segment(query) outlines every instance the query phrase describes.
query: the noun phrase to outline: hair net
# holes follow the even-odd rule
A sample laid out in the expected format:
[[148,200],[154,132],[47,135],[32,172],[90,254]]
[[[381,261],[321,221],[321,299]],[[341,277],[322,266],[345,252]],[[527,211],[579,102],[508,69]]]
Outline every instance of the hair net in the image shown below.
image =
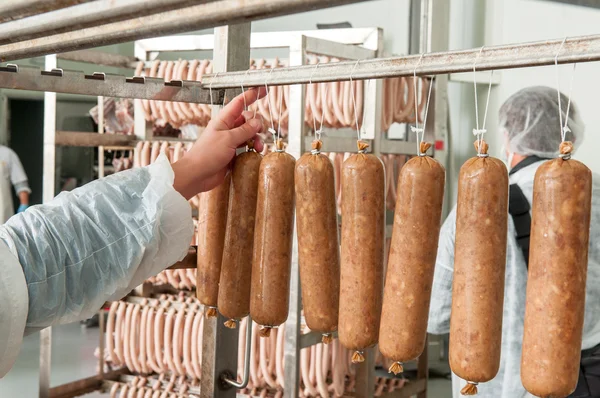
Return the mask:
[[[535,86],[520,90],[507,99],[501,107],[499,113],[499,128],[504,129],[508,139],[508,151],[523,155],[534,155],[545,158],[552,158],[557,156],[561,139],[561,132],[559,112],[562,112],[562,122],[564,127],[568,102],[568,97],[561,93],[561,109],[559,111],[557,91],[553,88],[542,86]],[[565,139],[574,143],[575,147],[583,140],[585,126],[575,105],[571,101],[567,126],[572,131],[567,133]]]

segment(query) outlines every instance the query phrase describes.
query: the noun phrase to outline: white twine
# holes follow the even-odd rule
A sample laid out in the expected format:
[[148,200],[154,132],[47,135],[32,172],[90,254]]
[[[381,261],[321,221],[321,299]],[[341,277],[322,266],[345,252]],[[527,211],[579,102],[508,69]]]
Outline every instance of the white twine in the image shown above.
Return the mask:
[[360,132],[358,121],[358,116],[356,102],[353,84],[352,75],[357,65],[359,64],[360,60],[357,60],[357,61],[351,71],[350,76],[350,82],[352,101],[353,101],[354,113],[356,127],[357,133],[357,141],[360,141],[361,137]]
[[[567,133],[571,132],[571,130],[568,126],[569,116],[571,101],[574,77],[577,63],[573,63],[573,69],[570,80],[570,84],[568,98],[567,108],[565,114],[564,125],[563,122],[560,87],[559,74],[558,57],[568,37],[565,37],[561,43],[555,57],[556,87],[557,85],[557,95],[559,111],[559,123],[561,138],[561,142],[565,142]],[[566,160],[570,159],[571,155],[570,153],[566,154],[559,154],[559,157]]]
[[271,68],[271,70],[267,76],[266,80],[265,81],[266,94],[269,111],[271,126],[271,130],[275,131],[274,127],[273,116],[271,108],[271,103],[269,93],[269,89],[267,83],[270,76],[273,71],[273,68]]
[[[416,133],[417,155],[420,155],[420,144],[424,139],[424,134],[425,130],[423,126],[423,128],[419,128],[418,99],[417,84],[417,80],[416,71],[422,60],[424,56],[424,53],[422,53],[413,71],[413,80],[415,104],[415,126],[410,126],[411,132]],[[428,108],[428,102],[426,106]]]
[[477,153],[478,157],[488,157],[488,155],[480,153],[482,150],[483,138],[487,131],[485,127],[486,125],[490,96],[494,70],[491,71],[489,80],[488,89],[484,114],[483,124],[480,129],[479,120],[478,98],[477,95],[476,64],[478,59],[480,55],[483,51],[484,47],[481,47],[480,51],[476,57],[473,66],[473,74],[474,92],[475,108],[476,128],[473,129],[473,135],[475,136],[478,143]]

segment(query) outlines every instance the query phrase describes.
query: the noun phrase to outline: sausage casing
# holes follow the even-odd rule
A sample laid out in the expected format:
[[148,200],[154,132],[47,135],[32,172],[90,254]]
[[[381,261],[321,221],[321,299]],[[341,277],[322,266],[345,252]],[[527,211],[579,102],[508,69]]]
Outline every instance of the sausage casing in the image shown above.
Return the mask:
[[295,173],[296,213],[299,264],[303,307],[306,323],[309,329],[323,333],[330,333],[337,330],[339,307],[340,259],[335,190],[334,167],[329,157],[320,153],[306,153],[297,161]]
[[282,324],[287,319],[289,304],[289,283],[291,267],[291,257],[294,221],[294,179],[295,159],[287,153],[276,151],[265,156],[260,166],[258,182],[258,189],[252,272],[250,311],[252,318],[257,324],[268,327],[273,327]]
[[531,237],[521,367],[521,377],[523,385],[530,393],[542,397],[566,397],[575,390],[578,381],[584,316],[591,204],[592,173],[584,164],[573,159],[565,160],[559,158],[545,163],[538,168],[534,182]]
[[252,269],[252,257],[258,184],[258,174],[262,156],[254,151],[250,151],[241,154],[234,159],[231,175],[231,180],[227,224],[225,235],[218,299],[218,310],[226,318],[238,320],[248,315],[249,311],[250,289],[250,281]]
[[460,170],[459,176],[456,220],[454,269],[450,331],[449,360],[452,371],[460,377],[470,382],[473,389],[476,383],[490,381],[498,372],[500,360],[505,273],[508,218],[508,174],[506,166],[498,159],[491,157],[484,157],[487,153],[487,144],[483,143],[482,157],[477,156],[467,160]]
[[217,307],[220,276],[228,211],[231,174],[228,174],[223,183],[210,191],[202,193],[200,197],[201,205],[199,206],[200,212],[197,225],[198,227],[196,287],[196,296],[202,304],[209,307]]
[[[401,169],[398,183],[393,230],[385,283],[381,322],[379,336],[379,349],[383,355],[395,361],[402,362],[417,358],[423,351],[426,339],[429,308],[439,235],[445,182],[445,170],[439,162],[428,156],[417,156],[408,161]],[[425,153],[430,144],[424,143],[426,148],[421,147],[421,153]]]
[[342,211],[340,300],[338,333],[339,339],[343,346],[351,350],[361,351],[376,344],[378,339],[383,291],[384,236],[385,232],[385,172],[381,159],[371,154],[360,153],[350,156],[342,165]]

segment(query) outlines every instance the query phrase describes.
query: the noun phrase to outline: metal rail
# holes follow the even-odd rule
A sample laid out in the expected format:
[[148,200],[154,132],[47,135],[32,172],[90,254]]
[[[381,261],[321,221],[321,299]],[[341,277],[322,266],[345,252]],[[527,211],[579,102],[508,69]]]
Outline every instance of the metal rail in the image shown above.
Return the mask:
[[102,46],[146,38],[200,30],[226,24],[232,25],[267,18],[355,3],[371,0],[285,0],[255,0],[251,1],[229,0],[222,0],[139,18],[135,18],[80,30],[39,38],[32,42],[28,41],[8,44],[0,46],[0,61],[7,61]]
[[[87,75],[80,71],[73,71],[58,69],[43,71],[36,67],[9,65],[0,68],[0,87],[14,89],[99,96],[123,98],[133,98],[210,104],[210,91],[203,87],[200,82],[190,81],[176,81],[166,82],[162,79],[137,77],[130,78],[120,75],[97,73]],[[223,90],[213,90],[213,101],[222,103],[224,94]]]
[[62,53],[57,55],[58,60],[61,60],[93,64],[98,65],[129,69],[135,69],[137,65],[138,61],[135,57],[133,57],[117,54],[107,53],[102,51],[86,50],[80,50],[82,51],[77,51]]
[[317,69],[313,65],[281,68],[270,70],[255,70],[203,76],[204,84],[213,88],[235,88],[243,81],[245,87],[262,86],[266,82],[271,86],[335,81],[376,79],[394,77],[417,75],[431,75],[455,73],[472,72],[474,67],[480,71],[553,65],[557,56],[559,64],[600,61],[600,35],[569,37],[563,43],[563,39],[477,48],[465,50],[435,52],[422,55],[371,59],[367,60],[322,64]]
[[83,3],[89,2],[92,0],[56,0],[52,1],[46,0],[2,0],[0,3],[0,22],[15,20],[31,16],[49,12],[55,10],[64,8]]
[[[137,18],[205,3],[216,0],[120,0],[116,2],[112,0],[97,0],[90,3],[77,5],[67,8],[45,13],[17,21],[10,22],[0,25],[0,44],[13,43],[37,38],[121,21],[133,18]],[[48,0],[44,0],[44,3],[49,3]]]

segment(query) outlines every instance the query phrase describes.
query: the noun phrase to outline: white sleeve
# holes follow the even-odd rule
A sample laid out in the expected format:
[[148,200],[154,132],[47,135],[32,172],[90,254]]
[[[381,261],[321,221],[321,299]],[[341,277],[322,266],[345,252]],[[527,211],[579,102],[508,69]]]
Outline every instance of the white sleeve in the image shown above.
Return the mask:
[[12,367],[18,356],[22,342],[27,317],[28,303],[27,287],[24,275],[20,264],[15,256],[4,243],[0,239],[0,269],[2,269],[0,276],[0,316],[0,379],[5,376]]
[[18,156],[14,151],[10,150],[10,175],[11,181],[13,185],[27,181],[28,179],[21,162]]
[[428,324],[428,332],[434,334],[444,334],[449,332],[450,328],[450,320],[454,257],[456,214],[456,207],[450,213],[442,226],[440,233],[434,276]]
[[191,208],[186,200],[173,189],[174,173],[164,154],[150,167],[125,171],[91,183],[70,192],[64,192],[47,204],[33,207],[13,217],[0,228],[0,238],[17,254],[26,278],[29,298],[28,327],[43,327],[85,319],[93,315],[105,301],[121,298],[151,275],[155,275],[184,257],[188,250],[193,232]]

